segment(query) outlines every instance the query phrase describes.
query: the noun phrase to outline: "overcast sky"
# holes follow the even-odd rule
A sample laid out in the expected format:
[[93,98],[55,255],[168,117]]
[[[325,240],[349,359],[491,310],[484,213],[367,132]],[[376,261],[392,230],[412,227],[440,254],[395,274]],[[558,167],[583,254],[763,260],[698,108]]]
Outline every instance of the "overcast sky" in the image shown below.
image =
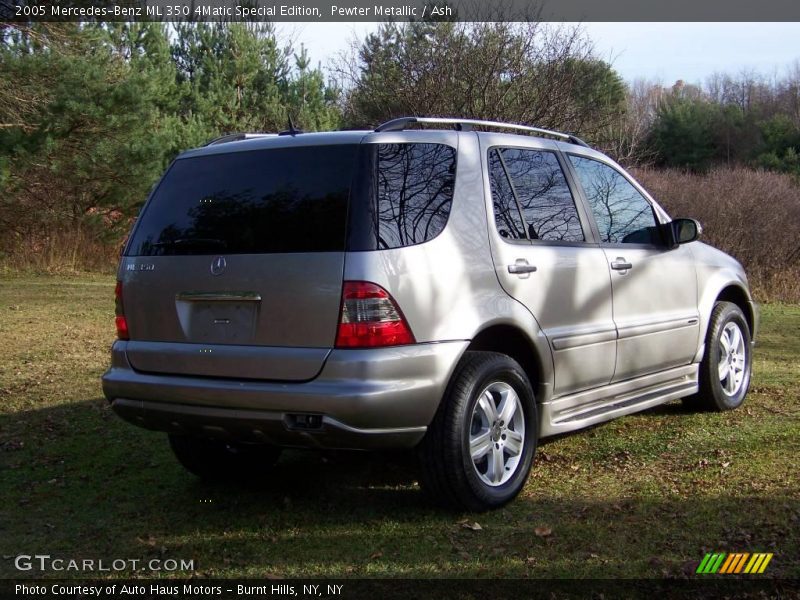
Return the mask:
[[[598,56],[609,62],[628,81],[638,78],[654,80],[670,85],[679,78],[689,83],[701,83],[714,72],[738,73],[744,70],[751,70],[768,75],[783,74],[789,64],[800,59],[800,23],[584,23],[583,27],[594,44]],[[321,62],[324,67],[330,58],[345,48],[354,35],[360,38],[367,32],[376,28],[377,23],[298,23],[281,25],[284,31],[293,33],[297,41],[305,44],[314,62]]]

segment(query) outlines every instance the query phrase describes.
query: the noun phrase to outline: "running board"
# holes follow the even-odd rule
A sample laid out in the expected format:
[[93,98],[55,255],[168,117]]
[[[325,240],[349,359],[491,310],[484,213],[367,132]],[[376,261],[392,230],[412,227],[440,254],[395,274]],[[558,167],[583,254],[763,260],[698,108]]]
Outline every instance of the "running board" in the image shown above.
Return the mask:
[[540,405],[541,426],[540,438],[580,429],[625,415],[641,411],[698,392],[699,365],[693,364],[627,381],[558,398]]

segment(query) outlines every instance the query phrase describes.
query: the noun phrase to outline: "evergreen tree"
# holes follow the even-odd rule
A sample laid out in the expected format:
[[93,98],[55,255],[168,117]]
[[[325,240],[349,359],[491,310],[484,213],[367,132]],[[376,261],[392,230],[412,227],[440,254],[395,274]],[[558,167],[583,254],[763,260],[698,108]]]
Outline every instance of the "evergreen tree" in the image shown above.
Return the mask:
[[706,170],[710,166],[717,151],[714,138],[714,125],[719,121],[717,107],[707,101],[676,97],[665,103],[659,111],[651,135],[652,143],[662,164],[666,166],[680,167],[698,171]]
[[5,26],[0,30],[0,223],[0,252],[13,250],[23,239],[40,248],[66,233],[76,240],[117,243],[166,166],[178,153],[224,133],[236,131],[278,131],[284,129],[290,112],[299,126],[311,130],[338,126],[337,96],[318,69],[310,69],[310,59],[303,48],[291,61],[291,49],[282,47],[271,24],[253,23],[163,25],[159,23],[91,23]]

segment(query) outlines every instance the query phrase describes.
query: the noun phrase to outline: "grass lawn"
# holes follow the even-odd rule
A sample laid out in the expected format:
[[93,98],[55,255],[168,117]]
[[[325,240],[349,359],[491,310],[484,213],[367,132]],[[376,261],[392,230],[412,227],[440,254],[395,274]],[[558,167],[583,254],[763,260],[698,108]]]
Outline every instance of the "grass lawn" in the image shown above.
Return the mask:
[[351,576],[497,577],[690,577],[703,555],[711,551],[775,552],[766,575],[800,578],[800,397],[800,306],[764,305],[751,394],[742,409],[724,414],[692,414],[677,402],[542,444],[524,493],[508,507],[488,514],[453,514],[427,506],[416,484],[413,458],[403,454],[285,452],[273,479],[260,487],[206,486],[199,483],[173,460],[164,435],[135,428],[115,417],[102,396],[99,379],[106,366],[113,335],[113,279],[98,276],[77,278],[0,277],[0,556],[0,577],[18,577],[12,560],[15,555],[41,553],[64,558],[193,559],[202,576],[297,577]]

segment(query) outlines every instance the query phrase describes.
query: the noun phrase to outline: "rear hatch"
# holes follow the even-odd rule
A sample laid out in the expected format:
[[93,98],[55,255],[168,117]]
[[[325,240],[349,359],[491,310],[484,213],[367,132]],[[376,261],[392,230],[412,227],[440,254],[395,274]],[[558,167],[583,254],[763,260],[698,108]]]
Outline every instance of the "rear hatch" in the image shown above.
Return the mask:
[[295,381],[312,379],[319,373],[335,340],[341,299],[348,200],[357,157],[357,144],[298,146],[295,140],[274,139],[269,142],[239,142],[175,160],[142,212],[121,264],[122,296],[130,337],[126,352],[131,365],[139,371],[188,375]]

